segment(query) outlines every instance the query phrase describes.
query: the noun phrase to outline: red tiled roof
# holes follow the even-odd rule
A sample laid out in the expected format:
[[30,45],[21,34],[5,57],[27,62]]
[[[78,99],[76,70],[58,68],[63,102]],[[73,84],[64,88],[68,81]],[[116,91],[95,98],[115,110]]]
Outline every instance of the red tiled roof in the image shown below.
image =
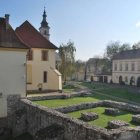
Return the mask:
[[0,18],[0,49],[1,47],[4,48],[2,47],[7,48],[13,48],[26,49],[29,47],[25,45],[19,38],[16,34],[14,30],[12,28],[9,23],[6,23],[6,19],[4,18]]
[[54,49],[58,49],[58,48],[44,37],[27,21],[25,21],[21,26],[16,29],[16,32],[18,36],[22,39],[25,44],[26,44],[31,48],[39,48]]

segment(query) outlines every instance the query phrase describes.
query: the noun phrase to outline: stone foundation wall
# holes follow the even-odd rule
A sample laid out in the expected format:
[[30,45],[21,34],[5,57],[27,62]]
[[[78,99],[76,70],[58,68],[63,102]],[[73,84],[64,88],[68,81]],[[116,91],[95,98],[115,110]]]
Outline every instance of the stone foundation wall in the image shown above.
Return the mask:
[[130,104],[122,102],[118,102],[109,100],[102,100],[104,101],[100,101],[88,103],[83,103],[75,105],[73,105],[65,107],[53,108],[56,110],[63,113],[67,113],[80,110],[94,108],[99,107],[103,107],[101,106],[106,107],[117,108],[123,110],[135,113],[138,113],[139,115],[140,111],[140,107],[135,105]]
[[126,103],[122,102],[118,102],[109,100],[104,100],[103,102],[104,106],[109,107],[117,108],[123,110],[129,111],[135,113],[140,113],[140,106],[138,106]]
[[139,140],[140,133],[140,129],[123,128],[114,130],[108,130],[103,128],[99,128],[94,126],[89,125],[86,123],[82,121],[69,117],[66,115],[57,111],[35,104],[28,100],[24,99],[22,99],[20,104],[21,104],[23,110],[26,110],[26,125],[24,125],[29,133],[34,136],[34,139],[39,140],[88,140]]
[[88,96],[88,97],[93,94],[89,93],[91,92],[84,91],[80,91],[80,92],[66,93],[67,94],[62,93],[64,94],[60,93],[59,95],[54,95],[56,94],[52,95],[54,94],[48,96],[46,93],[46,97],[44,94],[43,97],[40,93],[38,96],[27,97],[29,98],[26,98],[32,101],[45,100],[59,99],[63,99],[77,97],[84,97]]
[[[41,106],[34,104],[28,100],[23,99],[21,102],[22,107],[26,109],[27,115],[27,121],[26,119],[27,125],[27,129],[29,133],[39,140],[50,140],[48,139],[55,140],[80,140],[78,139],[85,140],[93,140],[93,138],[96,140],[106,140],[104,139],[113,140],[109,138],[112,136],[108,134],[106,129],[102,129],[88,125],[85,123],[76,119],[71,118],[66,115],[54,110]],[[64,130],[60,132],[59,133],[58,131],[56,135],[55,127],[52,126],[56,126],[62,128],[59,130]],[[36,137],[38,137],[38,134],[41,138],[40,139]],[[51,128],[52,130],[52,131],[48,129],[46,128]],[[42,132],[39,131],[42,130]]]
[[7,127],[8,123],[7,120],[8,122],[7,118],[0,118],[0,128],[2,128]]
[[[26,132],[30,133],[34,138],[34,140],[140,140],[140,129],[136,128],[122,128],[114,130],[108,130],[104,128],[100,128],[93,126],[90,125],[84,122],[70,117],[66,115],[55,110],[51,109],[35,104],[30,101],[26,99],[21,99],[20,101],[18,97],[11,97],[9,101],[11,102],[9,108],[9,115],[13,118],[13,122],[12,119],[8,120],[9,126],[11,126],[14,133],[14,135],[20,135]],[[96,106],[103,105],[108,105],[112,102],[110,101],[100,101],[102,102],[94,103],[94,107]],[[91,102],[92,105],[87,104],[87,107],[92,107],[93,105]],[[82,106],[85,107],[86,105]]]
[[75,111],[87,109],[99,107],[104,105],[104,102],[103,101],[99,101],[97,102],[83,103],[75,105],[73,105],[65,107],[54,108],[54,110],[56,110],[63,113],[67,113]]

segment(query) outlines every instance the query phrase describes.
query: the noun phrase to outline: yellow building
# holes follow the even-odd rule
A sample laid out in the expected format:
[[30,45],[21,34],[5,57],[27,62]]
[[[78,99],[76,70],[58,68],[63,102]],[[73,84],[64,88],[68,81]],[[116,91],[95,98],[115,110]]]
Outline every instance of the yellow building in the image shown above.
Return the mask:
[[39,32],[27,21],[24,22],[21,26],[16,29],[16,32],[17,34],[24,43],[27,44],[30,49],[28,53],[27,64],[27,90],[32,92],[33,91],[61,91],[62,89],[62,83],[61,74],[56,69],[56,58],[55,60],[56,54],[56,50],[58,49],[54,44],[49,41],[49,30],[50,28],[46,20],[46,13],[44,9],[43,18],[43,19],[41,23],[40,32]]
[[135,50],[131,50],[123,51],[117,54],[113,57],[113,59],[112,64],[113,62],[112,69],[112,79],[113,83],[117,83],[131,85],[140,86],[140,49],[133,49]]
[[6,117],[8,109],[7,108],[7,100],[9,96],[17,96],[25,97],[26,95],[26,59],[28,48],[24,43],[22,43],[18,37],[15,32],[12,28],[9,23],[9,15],[5,15],[5,18],[0,18],[0,118],[2,117]]

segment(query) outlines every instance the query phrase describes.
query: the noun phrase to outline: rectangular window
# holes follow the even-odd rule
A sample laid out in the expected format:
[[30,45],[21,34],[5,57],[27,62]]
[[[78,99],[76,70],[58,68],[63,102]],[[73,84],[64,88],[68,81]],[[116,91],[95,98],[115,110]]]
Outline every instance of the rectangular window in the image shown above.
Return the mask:
[[32,84],[32,65],[28,64],[27,67],[27,84]]
[[120,64],[120,71],[122,71],[122,64]]
[[33,59],[33,50],[29,50],[27,56],[29,61],[32,61]]
[[48,61],[48,51],[46,50],[42,50],[42,61]]
[[44,71],[43,78],[43,82],[46,83],[47,83],[47,71]]
[[131,70],[134,71],[135,71],[135,65],[136,64],[132,63]]
[[128,64],[125,64],[125,71],[128,71]]
[[117,71],[117,64],[115,64],[114,67],[114,71]]

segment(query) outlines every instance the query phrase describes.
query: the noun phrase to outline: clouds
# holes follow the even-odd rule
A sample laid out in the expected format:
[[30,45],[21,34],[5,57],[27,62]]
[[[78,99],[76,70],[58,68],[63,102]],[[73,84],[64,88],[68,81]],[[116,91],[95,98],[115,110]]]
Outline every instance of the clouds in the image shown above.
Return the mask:
[[140,22],[139,20],[136,24],[136,27],[139,28],[140,28]]

